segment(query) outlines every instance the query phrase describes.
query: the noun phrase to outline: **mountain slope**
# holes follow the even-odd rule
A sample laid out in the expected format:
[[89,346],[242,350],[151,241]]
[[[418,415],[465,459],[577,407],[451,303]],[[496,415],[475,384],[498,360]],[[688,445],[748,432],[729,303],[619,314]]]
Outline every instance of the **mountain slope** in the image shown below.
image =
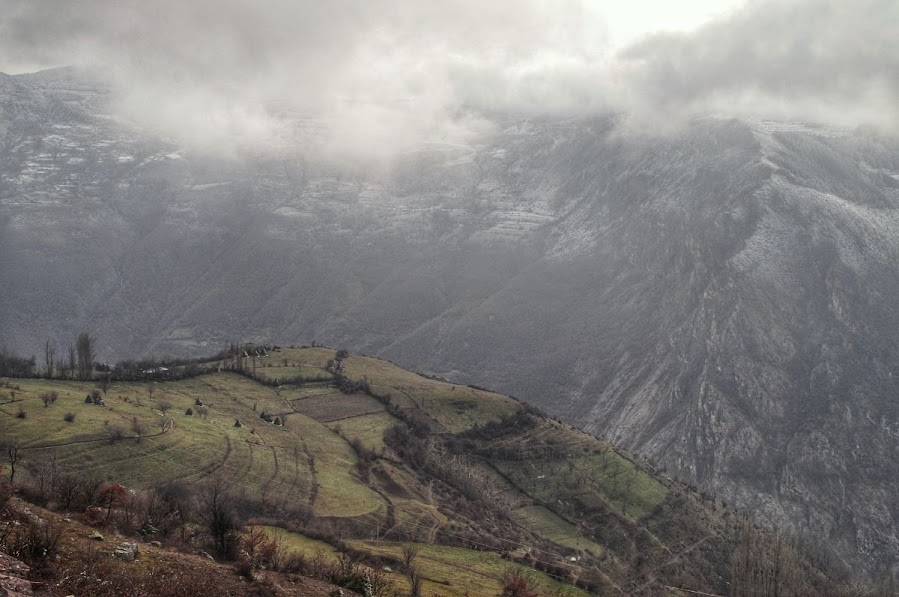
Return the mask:
[[[792,564],[772,573],[783,590],[805,588],[813,594],[829,594],[846,587],[826,576],[808,556],[774,534],[767,533],[593,436],[540,414],[510,398],[487,391],[423,377],[381,360],[356,356],[342,358],[329,349],[270,349],[267,356],[231,358],[207,364],[201,375],[177,381],[154,381],[152,372],[142,381],[111,383],[100,406],[84,400],[93,383],[42,379],[5,380],[0,415],[2,438],[18,446],[16,481],[33,477],[32,496],[57,507],[75,499],[65,489],[69,476],[117,481],[134,490],[176,485],[180,492],[199,492],[210,479],[221,482],[245,516],[328,539],[342,550],[346,545],[371,557],[394,554],[410,544],[420,551],[423,562],[454,564],[486,578],[476,590],[453,577],[437,583],[447,572],[432,566],[424,594],[497,594],[504,570],[532,568],[541,594],[656,594],[668,587],[720,593],[748,578],[731,564],[742,553],[755,569],[767,570],[768,549],[784,549]],[[140,508],[132,508],[134,521],[117,523],[124,528],[145,528]],[[757,551],[742,552],[748,536],[758,543]],[[46,406],[41,397],[52,390],[59,398]],[[153,518],[148,522],[161,529],[164,521]],[[236,364],[243,372],[221,371]],[[393,574],[400,586],[404,575]]]
[[899,559],[896,438],[899,426],[893,370],[897,361],[899,230],[899,143],[861,131],[833,131],[798,125],[704,119],[665,139],[623,136],[610,119],[524,120],[497,118],[497,131],[468,148],[432,142],[383,169],[337,166],[301,152],[214,160],[134,129],[105,115],[104,89],[69,70],[0,80],[6,124],[0,177],[0,343],[38,355],[47,336],[61,347],[80,330],[89,329],[100,338],[101,356],[171,352],[188,356],[233,339],[339,343],[465,383],[489,383],[645,456],[724,500],[831,543],[845,561],[875,570]]

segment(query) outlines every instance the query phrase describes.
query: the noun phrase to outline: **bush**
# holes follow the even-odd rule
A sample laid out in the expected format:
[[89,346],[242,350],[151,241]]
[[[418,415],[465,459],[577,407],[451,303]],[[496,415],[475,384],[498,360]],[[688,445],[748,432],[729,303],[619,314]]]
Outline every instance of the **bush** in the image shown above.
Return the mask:
[[29,519],[27,523],[18,525],[8,534],[3,537],[3,551],[12,556],[22,560],[33,568],[49,565],[54,559],[57,552],[57,548],[63,533],[63,526],[34,519]]
[[115,425],[108,425],[106,428],[110,443],[122,440],[125,436],[125,431],[122,427]]
[[42,392],[39,396],[45,407],[45,408],[52,404],[56,402],[58,398],[58,394],[55,390],[50,392]]
[[72,412],[67,412],[64,416],[64,421],[67,422],[71,423],[75,421],[76,417],[76,413]]
[[21,407],[20,407],[17,413],[16,418],[21,419],[26,419],[27,417],[27,411],[26,411]]
[[502,590],[501,597],[538,597],[539,594],[531,578],[519,569],[515,568],[510,568],[504,573],[502,581]]

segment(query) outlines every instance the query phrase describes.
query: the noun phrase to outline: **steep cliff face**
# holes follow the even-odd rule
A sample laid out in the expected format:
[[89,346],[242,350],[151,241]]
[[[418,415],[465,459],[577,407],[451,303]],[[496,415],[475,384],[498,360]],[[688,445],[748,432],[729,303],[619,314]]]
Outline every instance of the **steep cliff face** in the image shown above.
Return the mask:
[[685,194],[670,184],[665,199],[642,201],[645,216],[630,219],[630,233],[643,240],[633,243],[631,251],[651,250],[650,262],[659,269],[612,288],[654,298],[656,304],[636,305],[616,296],[611,303],[629,305],[618,321],[639,321],[645,330],[634,333],[615,323],[605,332],[613,338],[642,337],[642,350],[603,350],[620,357],[606,377],[590,376],[589,356],[580,365],[586,394],[596,395],[588,412],[574,415],[587,427],[654,458],[732,502],[837,542],[842,552],[874,559],[896,551],[896,400],[896,312],[897,270],[896,154],[874,141],[753,125],[756,159],[744,153],[716,176],[727,188],[709,188],[691,181]]
[[465,382],[488,382],[647,456],[728,501],[831,542],[846,560],[873,567],[899,559],[897,362],[899,357],[899,142],[858,131],[831,131],[795,125],[703,119],[670,138],[635,138],[619,134],[613,119],[497,120],[496,132],[469,147],[433,142],[381,169],[339,167],[298,151],[231,160],[213,159],[139,132],[106,114],[103,88],[70,71],[0,79],[3,140],[0,170],[0,342],[36,355],[47,336],[62,345],[84,328],[97,334],[102,354],[204,353],[231,339],[341,344]]

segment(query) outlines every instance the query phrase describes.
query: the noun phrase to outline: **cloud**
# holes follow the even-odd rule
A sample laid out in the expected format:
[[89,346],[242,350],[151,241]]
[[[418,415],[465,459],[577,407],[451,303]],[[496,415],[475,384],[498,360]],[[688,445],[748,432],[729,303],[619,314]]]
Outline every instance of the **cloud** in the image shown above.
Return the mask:
[[357,154],[390,154],[425,138],[457,140],[466,130],[475,135],[482,127],[462,89],[455,88],[452,73],[460,69],[505,68],[534,61],[564,38],[567,50],[596,42],[579,20],[578,3],[568,0],[516,0],[421,2],[414,0],[333,0],[325,3],[311,0],[155,0],[149,3],[142,0],[0,0],[0,51],[10,63],[76,64],[95,67],[115,84],[116,111],[128,119],[201,147],[212,148],[296,142],[293,134],[311,128],[296,124],[296,117],[314,117],[328,124],[330,133],[303,139],[325,149],[353,150]]
[[755,2],[691,32],[655,34],[614,55],[610,53],[608,25],[592,3],[576,0],[446,0],[438,3],[413,0],[190,0],[0,0],[0,52],[11,63],[99,65],[116,89],[114,109],[128,119],[201,148],[224,150],[303,144],[316,150],[357,157],[391,155],[423,140],[472,141],[489,126],[483,114],[502,112],[572,115],[614,111],[629,114],[631,125],[655,130],[709,111],[727,115],[810,119],[839,124],[875,124],[896,130],[899,101],[899,41],[890,26],[899,21],[899,5],[893,0],[797,0]]
[[649,118],[651,114],[680,117],[699,112],[714,111],[730,115],[756,115],[787,119],[817,120],[824,123],[850,125],[873,124],[896,130],[899,119],[899,38],[894,31],[899,19],[899,4],[892,0],[806,0],[799,2],[757,2],[728,18],[709,24],[690,34],[659,34],[622,51],[616,66],[627,96],[619,101],[640,118]]

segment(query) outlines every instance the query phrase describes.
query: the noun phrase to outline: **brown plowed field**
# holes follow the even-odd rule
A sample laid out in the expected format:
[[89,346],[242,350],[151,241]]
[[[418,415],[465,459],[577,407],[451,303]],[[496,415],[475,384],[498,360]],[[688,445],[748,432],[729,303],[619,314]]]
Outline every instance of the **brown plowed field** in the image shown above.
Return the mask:
[[364,394],[356,394],[348,395],[340,393],[334,393],[295,400],[291,403],[296,411],[322,423],[330,422],[383,411],[384,407],[379,402]]

